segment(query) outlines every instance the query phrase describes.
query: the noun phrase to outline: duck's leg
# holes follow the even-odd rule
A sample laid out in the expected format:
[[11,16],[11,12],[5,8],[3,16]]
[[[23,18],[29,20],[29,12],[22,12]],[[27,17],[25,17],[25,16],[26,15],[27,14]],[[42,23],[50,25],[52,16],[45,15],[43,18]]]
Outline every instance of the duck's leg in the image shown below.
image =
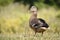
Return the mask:
[[34,36],[36,36],[37,31],[35,31]]
[[43,31],[41,35],[42,37],[43,35]]

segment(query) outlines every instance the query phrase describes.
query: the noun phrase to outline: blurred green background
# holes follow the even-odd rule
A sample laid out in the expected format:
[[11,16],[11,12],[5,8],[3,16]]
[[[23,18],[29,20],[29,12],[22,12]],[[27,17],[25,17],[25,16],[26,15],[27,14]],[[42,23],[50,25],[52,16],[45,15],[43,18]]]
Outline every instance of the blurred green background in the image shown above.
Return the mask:
[[[0,0],[0,40],[60,40],[60,0]],[[29,8],[33,5],[37,6],[39,10],[38,11],[38,18],[42,18],[48,23],[50,27],[49,26],[50,29],[44,32],[43,36],[41,36],[41,33],[37,33],[35,37],[34,34],[34,32],[31,28],[30,30],[29,23],[29,19],[31,15],[30,10],[29,12]]]

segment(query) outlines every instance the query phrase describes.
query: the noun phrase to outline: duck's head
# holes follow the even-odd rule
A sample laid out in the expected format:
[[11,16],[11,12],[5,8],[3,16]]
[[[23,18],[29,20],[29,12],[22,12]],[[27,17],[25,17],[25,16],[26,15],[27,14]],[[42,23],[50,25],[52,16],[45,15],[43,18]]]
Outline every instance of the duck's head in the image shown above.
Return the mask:
[[33,6],[30,8],[30,12],[34,14],[38,14],[37,13],[38,10],[36,6]]

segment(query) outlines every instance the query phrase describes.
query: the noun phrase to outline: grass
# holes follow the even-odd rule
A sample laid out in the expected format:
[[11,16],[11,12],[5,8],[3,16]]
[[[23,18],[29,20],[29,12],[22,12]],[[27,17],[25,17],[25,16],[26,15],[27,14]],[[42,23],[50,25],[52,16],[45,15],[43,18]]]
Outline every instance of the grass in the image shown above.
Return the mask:
[[50,29],[44,32],[43,36],[41,36],[41,33],[37,33],[34,37],[34,31],[31,29],[30,29],[28,21],[29,21],[29,18],[31,14],[28,10],[28,6],[25,6],[21,4],[10,4],[9,6],[3,7],[0,8],[0,40],[60,40],[60,26],[59,28],[60,24],[60,19],[56,17],[60,14],[60,10],[56,10],[55,8],[51,7],[47,8],[43,8],[39,9],[38,14],[38,18],[43,18],[45,20],[47,20],[45,21],[49,24],[50,28]]

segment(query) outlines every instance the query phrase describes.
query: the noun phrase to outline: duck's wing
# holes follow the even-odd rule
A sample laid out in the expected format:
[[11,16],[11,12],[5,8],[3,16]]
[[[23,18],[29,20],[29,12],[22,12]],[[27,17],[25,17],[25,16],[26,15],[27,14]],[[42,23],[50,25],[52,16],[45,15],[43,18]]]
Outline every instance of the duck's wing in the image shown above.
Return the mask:
[[46,23],[44,19],[40,18],[38,18],[39,21],[43,23]]
[[40,18],[38,18],[38,22],[39,22],[41,27],[45,27],[48,28],[49,26],[45,21],[44,19]]

